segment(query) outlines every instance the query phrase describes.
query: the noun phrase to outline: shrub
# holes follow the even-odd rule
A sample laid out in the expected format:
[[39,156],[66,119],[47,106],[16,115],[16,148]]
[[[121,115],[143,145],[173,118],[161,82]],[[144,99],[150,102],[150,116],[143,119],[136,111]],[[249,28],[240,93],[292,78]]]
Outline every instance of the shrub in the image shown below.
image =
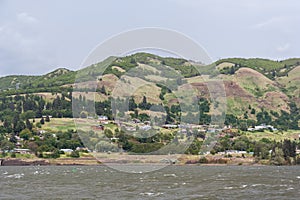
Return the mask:
[[199,159],[199,163],[208,163],[208,159],[206,157],[202,157]]
[[16,158],[16,153],[14,152],[12,153],[11,153],[10,157],[12,158]]
[[70,155],[70,157],[75,158],[79,158],[80,156],[79,151],[73,151]]

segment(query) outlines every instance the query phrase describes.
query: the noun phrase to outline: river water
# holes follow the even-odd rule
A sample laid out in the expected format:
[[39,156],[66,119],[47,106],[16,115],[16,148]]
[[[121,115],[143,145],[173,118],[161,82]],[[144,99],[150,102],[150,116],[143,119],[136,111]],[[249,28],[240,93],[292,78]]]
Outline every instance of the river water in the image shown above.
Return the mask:
[[128,173],[120,172],[105,166],[39,166],[17,167],[8,167],[2,166],[0,169],[0,199],[102,199],[176,199],[180,200],[187,199],[250,199],[254,200],[267,199],[285,199],[289,200],[296,199],[300,199],[300,166],[286,167],[264,166],[169,166],[157,171],[146,173]]

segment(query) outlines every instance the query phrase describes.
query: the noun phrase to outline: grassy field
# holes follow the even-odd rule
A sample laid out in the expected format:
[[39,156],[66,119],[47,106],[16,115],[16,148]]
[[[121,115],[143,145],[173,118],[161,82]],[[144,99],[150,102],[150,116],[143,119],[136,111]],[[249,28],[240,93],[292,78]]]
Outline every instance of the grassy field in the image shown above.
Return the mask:
[[42,129],[48,131],[62,131],[62,132],[70,130],[75,130],[76,128],[74,121],[74,119],[70,118],[51,118],[50,122],[46,122],[43,126],[42,124]]
[[[68,118],[51,118],[50,122],[45,122],[41,129],[45,130],[46,131],[51,131],[56,132],[60,131],[61,132],[65,132],[69,130],[80,130],[88,132],[88,131],[93,130],[93,126],[95,126],[99,125],[99,122],[97,120],[93,119]],[[116,125],[112,125],[113,128]],[[114,128],[111,129],[114,130]]]
[[260,132],[244,132],[245,135],[249,137],[249,139],[251,139],[257,141],[262,140],[260,139],[266,138],[270,140],[281,141],[282,141],[285,139],[289,139],[293,140],[295,139],[299,139],[300,131],[289,130],[287,131],[276,131],[272,132],[268,131]]

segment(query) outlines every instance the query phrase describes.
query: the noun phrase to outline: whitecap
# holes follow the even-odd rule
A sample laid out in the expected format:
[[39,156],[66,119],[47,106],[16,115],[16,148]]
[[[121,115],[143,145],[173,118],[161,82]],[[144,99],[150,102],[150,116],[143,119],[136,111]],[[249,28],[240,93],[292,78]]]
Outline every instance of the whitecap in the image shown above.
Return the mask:
[[23,177],[24,176],[23,172],[22,174],[15,174],[6,176],[6,178],[14,178],[19,179]]
[[176,174],[164,174],[164,177],[177,177]]
[[159,193],[148,192],[144,192],[146,193],[141,193],[139,194],[143,196],[147,196],[156,197],[161,195],[164,193],[157,192]]
[[253,184],[250,186],[254,187],[258,186],[262,186],[264,184]]

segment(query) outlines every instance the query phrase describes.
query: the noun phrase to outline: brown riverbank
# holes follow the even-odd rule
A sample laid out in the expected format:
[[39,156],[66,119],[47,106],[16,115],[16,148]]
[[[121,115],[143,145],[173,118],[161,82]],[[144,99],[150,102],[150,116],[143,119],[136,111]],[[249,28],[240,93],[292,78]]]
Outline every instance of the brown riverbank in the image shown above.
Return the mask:
[[165,164],[188,165],[186,164],[203,165],[259,165],[265,163],[260,163],[256,162],[254,157],[250,156],[246,157],[228,157],[213,155],[202,156],[194,155],[173,155],[169,157],[165,155],[140,155],[118,154],[111,154],[101,153],[103,154],[98,154],[94,157],[68,158],[47,159],[33,158],[28,159],[24,158],[23,159],[17,158],[5,158],[0,160],[2,166],[23,166],[46,165],[55,165],[59,166],[64,165],[98,165],[102,163],[105,164]]
[[4,159],[0,159],[0,162],[1,166],[34,166],[53,165],[58,165],[56,166],[63,165],[98,165],[101,163],[94,158],[68,158],[48,159],[40,159],[36,158],[32,159],[26,159],[10,158],[6,158]]

